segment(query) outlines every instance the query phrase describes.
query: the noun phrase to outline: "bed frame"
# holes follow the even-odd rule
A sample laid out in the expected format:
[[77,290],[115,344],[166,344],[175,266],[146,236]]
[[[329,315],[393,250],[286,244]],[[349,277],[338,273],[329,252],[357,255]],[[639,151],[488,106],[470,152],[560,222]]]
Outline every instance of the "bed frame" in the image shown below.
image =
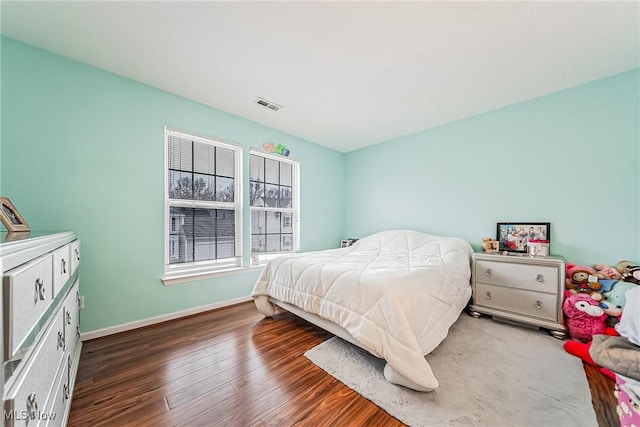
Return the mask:
[[[271,317],[275,312],[274,304],[309,322],[333,334],[370,353],[376,357],[380,357],[362,346],[348,331],[336,324],[320,317],[312,313],[307,312],[291,304],[269,297],[268,300],[271,306],[269,307],[264,307],[256,301],[256,305],[259,311],[267,317]],[[425,392],[435,390],[431,388],[426,388],[417,384],[405,376],[399,373],[386,362],[383,372],[384,376],[390,383],[403,386],[413,390]]]

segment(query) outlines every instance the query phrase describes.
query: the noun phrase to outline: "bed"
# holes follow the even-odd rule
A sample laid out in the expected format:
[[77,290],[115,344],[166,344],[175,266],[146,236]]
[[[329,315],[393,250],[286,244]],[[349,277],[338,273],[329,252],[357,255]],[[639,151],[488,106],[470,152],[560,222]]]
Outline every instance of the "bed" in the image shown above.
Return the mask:
[[438,387],[438,382],[425,357],[440,344],[470,299],[471,258],[473,250],[467,241],[457,238],[435,236],[408,230],[392,230],[377,233],[361,239],[349,247],[315,252],[285,255],[274,258],[266,264],[253,289],[252,296],[259,311],[266,316],[272,316],[276,311],[275,304],[339,336],[385,360],[384,376],[389,382],[420,391],[432,391]]

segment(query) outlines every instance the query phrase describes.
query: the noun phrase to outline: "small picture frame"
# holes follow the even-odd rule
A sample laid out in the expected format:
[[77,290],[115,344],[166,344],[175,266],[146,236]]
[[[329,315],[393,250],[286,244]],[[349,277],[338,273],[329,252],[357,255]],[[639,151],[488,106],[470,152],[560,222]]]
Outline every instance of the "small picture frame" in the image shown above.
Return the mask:
[[18,211],[10,200],[6,197],[0,197],[0,221],[2,222],[9,232],[29,232],[30,228],[22,216]]
[[342,242],[341,243],[340,247],[342,248],[349,247],[359,239],[353,238],[349,238],[345,240],[340,241]]
[[529,240],[545,241],[550,244],[550,223],[536,222],[499,222],[497,225],[496,238],[499,242],[499,251],[527,253],[527,244]]
[[500,249],[500,246],[499,241],[490,239],[491,238],[484,238],[483,241],[483,250],[487,253],[499,253]]

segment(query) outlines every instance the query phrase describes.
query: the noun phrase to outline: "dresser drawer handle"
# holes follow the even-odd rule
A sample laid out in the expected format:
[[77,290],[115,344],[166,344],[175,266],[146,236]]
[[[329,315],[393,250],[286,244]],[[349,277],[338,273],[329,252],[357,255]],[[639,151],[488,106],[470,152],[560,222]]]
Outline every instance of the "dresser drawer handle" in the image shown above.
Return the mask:
[[492,274],[492,270],[489,268],[487,268],[485,274],[487,276],[491,276]]
[[77,336],[80,337],[81,335],[80,329],[80,325],[78,323],[77,326]]
[[541,274],[537,274],[536,279],[534,279],[538,282],[543,282],[544,280],[544,276]]
[[71,325],[71,315],[70,311],[66,311],[66,321],[68,325]]
[[537,300],[536,303],[536,307],[537,309],[541,309],[542,307],[542,302],[539,300]]
[[36,288],[36,301],[38,300],[42,300],[42,301],[46,299],[46,295],[44,283],[44,279],[43,278],[39,278],[35,280]]
[[486,292],[486,299],[491,299],[492,297],[491,292]]
[[67,384],[66,383],[63,387],[64,399],[67,400],[69,399],[69,388]]
[[66,274],[67,273],[66,266],[66,261],[63,257],[61,260],[61,270],[62,274]]
[[80,261],[80,257],[78,249],[74,249],[75,256],[77,261]]
[[57,334],[57,349],[64,348],[65,343],[65,339],[63,333],[59,331]]
[[36,399],[36,393],[31,393],[27,398],[27,411],[30,419],[36,419],[37,415],[38,415],[38,405]]

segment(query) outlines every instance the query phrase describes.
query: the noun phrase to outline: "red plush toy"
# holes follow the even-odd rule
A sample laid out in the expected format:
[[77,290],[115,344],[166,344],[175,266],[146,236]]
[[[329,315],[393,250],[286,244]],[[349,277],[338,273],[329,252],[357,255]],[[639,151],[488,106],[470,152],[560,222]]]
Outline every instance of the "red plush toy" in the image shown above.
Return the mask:
[[[586,343],[582,342],[574,341],[566,341],[564,345],[564,349],[569,353],[581,359],[585,362],[597,367],[599,367],[601,372],[615,381],[615,374],[610,370],[606,368],[601,367],[594,362],[590,355],[589,351],[591,346],[591,342]],[[608,327],[604,330],[606,335],[615,336],[621,335],[612,327]]]

